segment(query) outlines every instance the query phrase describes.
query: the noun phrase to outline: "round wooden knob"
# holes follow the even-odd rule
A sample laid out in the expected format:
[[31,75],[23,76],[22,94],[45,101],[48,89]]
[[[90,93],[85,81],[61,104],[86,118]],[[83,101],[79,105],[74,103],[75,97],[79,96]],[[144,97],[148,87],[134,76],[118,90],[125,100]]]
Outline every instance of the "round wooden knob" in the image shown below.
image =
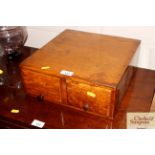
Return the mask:
[[88,111],[89,109],[89,104],[87,102],[86,105],[85,103],[83,107],[84,111]]
[[4,80],[1,76],[0,79],[0,86],[4,85]]
[[43,100],[44,102],[44,96],[42,95],[38,95],[40,96],[37,96],[38,101],[42,102]]

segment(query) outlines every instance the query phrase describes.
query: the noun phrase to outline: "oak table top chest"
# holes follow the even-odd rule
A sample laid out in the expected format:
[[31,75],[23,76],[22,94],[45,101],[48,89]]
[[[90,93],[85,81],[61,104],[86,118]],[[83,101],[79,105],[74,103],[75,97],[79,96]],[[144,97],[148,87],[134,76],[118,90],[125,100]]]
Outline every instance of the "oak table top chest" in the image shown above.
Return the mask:
[[46,100],[55,103],[60,104],[80,110],[110,118],[113,118],[115,108],[121,100],[125,92],[134,73],[134,69],[128,66],[141,41],[133,39],[118,37],[96,34],[77,31],[70,30],[66,30],[59,35],[40,49],[34,54],[25,60],[20,64],[21,73],[26,93],[39,98],[41,100]]

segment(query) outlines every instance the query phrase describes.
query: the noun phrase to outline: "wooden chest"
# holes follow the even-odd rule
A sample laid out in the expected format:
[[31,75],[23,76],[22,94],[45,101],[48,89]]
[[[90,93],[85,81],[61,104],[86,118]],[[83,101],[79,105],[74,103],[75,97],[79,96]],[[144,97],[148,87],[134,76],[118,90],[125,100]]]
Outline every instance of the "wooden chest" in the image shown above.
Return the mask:
[[39,50],[20,64],[21,73],[25,89],[28,94],[51,102],[64,105],[91,113],[103,116],[104,117],[113,118],[115,108],[121,100],[132,77],[134,72],[132,68],[128,66],[136,50],[140,43],[140,40],[103,35],[83,32],[71,30],[66,30],[63,32]]

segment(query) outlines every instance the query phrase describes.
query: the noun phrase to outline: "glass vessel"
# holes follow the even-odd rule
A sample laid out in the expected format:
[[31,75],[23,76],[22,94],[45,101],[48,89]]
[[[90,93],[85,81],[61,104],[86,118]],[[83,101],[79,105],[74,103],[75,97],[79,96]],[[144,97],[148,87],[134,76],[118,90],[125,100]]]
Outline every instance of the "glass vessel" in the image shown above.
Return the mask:
[[[26,27],[22,26],[0,26],[0,72],[1,70],[0,79],[0,86],[4,86],[20,89],[21,85],[21,83],[20,79],[17,79],[15,75],[17,74],[17,71],[14,69],[16,65],[16,61],[13,61],[17,58],[22,54],[22,46],[23,48],[25,41],[26,43],[27,36],[28,36]],[[8,76],[8,72],[10,76]]]
[[0,56],[8,56],[9,59],[13,59],[13,58],[18,56],[21,55],[22,51],[21,52],[21,47],[23,46],[26,41],[28,35],[27,32],[26,27],[22,26],[0,26]]

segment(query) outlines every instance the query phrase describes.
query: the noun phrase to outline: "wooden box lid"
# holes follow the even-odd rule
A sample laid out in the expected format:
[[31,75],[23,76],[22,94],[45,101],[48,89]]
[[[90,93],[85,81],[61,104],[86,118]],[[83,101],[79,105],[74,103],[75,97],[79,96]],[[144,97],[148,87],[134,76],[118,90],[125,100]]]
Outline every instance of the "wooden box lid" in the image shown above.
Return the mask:
[[[34,54],[22,62],[21,67],[24,67],[47,74],[62,76],[60,73],[63,69],[74,73],[73,76],[83,80],[91,82],[97,85],[106,85],[115,88],[118,84],[131,60],[141,41],[134,39],[126,38],[111,36],[92,33],[83,32],[71,30],[66,30],[52,40]],[[46,70],[42,70],[41,67],[46,67],[44,66],[48,66],[51,68]]]

